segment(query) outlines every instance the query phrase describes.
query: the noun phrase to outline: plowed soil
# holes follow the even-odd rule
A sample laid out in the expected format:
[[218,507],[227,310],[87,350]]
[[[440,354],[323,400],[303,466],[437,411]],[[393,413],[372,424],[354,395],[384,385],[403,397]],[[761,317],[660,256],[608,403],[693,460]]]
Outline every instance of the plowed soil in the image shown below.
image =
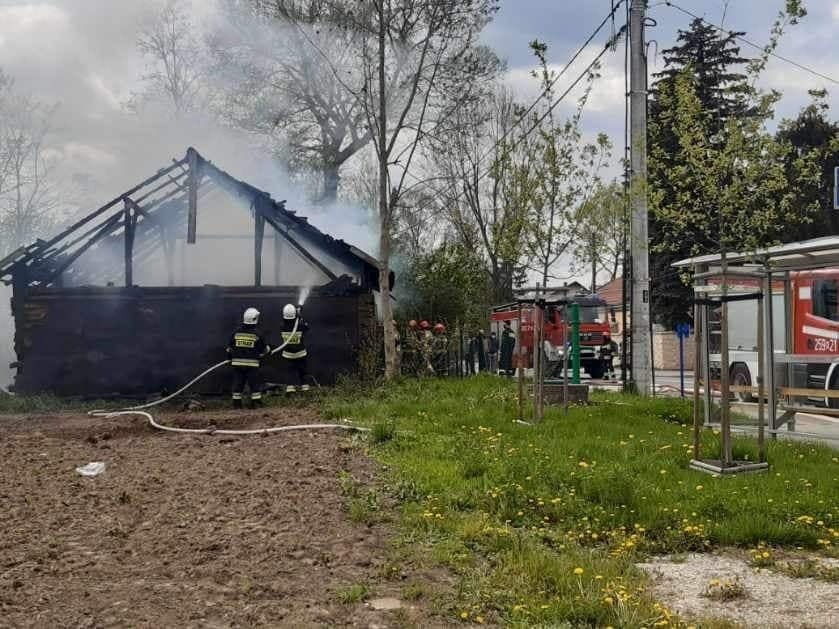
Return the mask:
[[[100,419],[63,415],[50,417],[2,417],[0,425],[0,627],[108,627],[393,626],[402,621],[364,605],[343,605],[335,595],[339,589],[374,579],[387,557],[386,530],[349,521],[338,477],[345,470],[363,483],[373,482],[374,464],[347,444],[348,435],[329,431],[287,432],[269,436],[229,437],[155,432],[141,418]],[[316,412],[272,408],[258,413],[241,412],[164,415],[158,419],[183,426],[257,427],[319,421]],[[106,472],[93,478],[82,478],[74,469],[94,460],[107,463]]]

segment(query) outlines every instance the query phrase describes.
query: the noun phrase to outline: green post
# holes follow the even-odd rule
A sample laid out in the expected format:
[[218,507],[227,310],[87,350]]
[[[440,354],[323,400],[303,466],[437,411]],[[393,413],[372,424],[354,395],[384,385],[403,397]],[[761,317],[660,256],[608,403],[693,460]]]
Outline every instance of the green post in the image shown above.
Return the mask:
[[579,304],[575,303],[571,305],[571,330],[572,352],[572,384],[580,384],[581,380],[580,368],[581,366],[580,343],[580,315]]

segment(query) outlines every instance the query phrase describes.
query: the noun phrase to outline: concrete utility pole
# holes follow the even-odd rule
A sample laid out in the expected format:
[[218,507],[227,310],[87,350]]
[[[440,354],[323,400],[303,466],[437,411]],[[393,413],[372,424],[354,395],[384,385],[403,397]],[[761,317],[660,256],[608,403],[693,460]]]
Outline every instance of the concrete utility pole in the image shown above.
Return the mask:
[[650,291],[649,268],[647,187],[647,79],[646,46],[644,38],[646,0],[632,0],[630,11],[630,121],[631,173],[630,192],[632,215],[631,219],[632,285],[631,337],[632,341],[632,386],[640,395],[647,396],[652,393],[652,365],[650,327]]

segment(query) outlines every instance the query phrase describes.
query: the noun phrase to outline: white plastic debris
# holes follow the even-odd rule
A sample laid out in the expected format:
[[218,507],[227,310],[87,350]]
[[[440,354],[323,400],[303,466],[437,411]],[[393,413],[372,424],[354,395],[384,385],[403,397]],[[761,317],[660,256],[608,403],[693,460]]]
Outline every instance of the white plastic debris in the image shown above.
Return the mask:
[[104,472],[106,468],[106,464],[103,462],[91,462],[83,466],[75,468],[77,473],[83,476],[90,477],[96,476]]

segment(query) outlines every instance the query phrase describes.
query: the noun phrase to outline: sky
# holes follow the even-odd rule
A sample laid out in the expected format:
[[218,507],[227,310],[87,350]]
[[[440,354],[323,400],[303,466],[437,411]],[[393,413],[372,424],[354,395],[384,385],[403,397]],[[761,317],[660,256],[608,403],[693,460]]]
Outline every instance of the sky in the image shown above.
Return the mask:
[[[556,70],[560,70],[610,11],[616,0],[502,0],[500,12],[484,34],[484,41],[500,53],[508,62],[508,80],[522,99],[529,102],[539,94],[538,84],[530,75],[534,61],[527,45],[535,38],[548,44],[550,60]],[[809,15],[799,24],[790,27],[782,39],[777,53],[839,81],[839,58],[836,53],[839,36],[839,0],[805,0]],[[624,51],[621,45],[615,53],[607,54],[602,61],[601,78],[596,82],[582,122],[584,131],[591,137],[602,131],[608,134],[617,148],[624,144]],[[674,3],[714,24],[733,30],[747,32],[746,38],[758,45],[765,44],[783,0],[730,0],[727,4],[722,0],[679,0]],[[783,98],[776,109],[776,122],[785,117],[794,117],[810,100],[807,90],[826,87],[831,94],[829,101],[834,108],[838,106],[839,85],[825,81],[782,61],[772,59],[759,84],[762,88],[782,91]],[[687,28],[692,18],[659,0],[650,0],[648,14],[656,23],[647,30],[646,37],[649,44],[649,71],[652,75],[664,68],[661,52],[674,44],[679,30]],[[561,93],[601,50],[611,35],[610,23],[558,83],[557,91]],[[747,58],[757,51],[743,43],[741,53]],[[621,6],[615,28],[619,29],[623,23],[624,11]],[[570,94],[567,100],[571,107],[579,90]]]
[[[263,186],[293,207],[300,197],[263,155],[255,155],[247,138],[200,121],[176,126],[127,116],[122,105],[137,88],[145,66],[135,47],[140,25],[154,3],[150,0],[0,0],[0,68],[15,78],[18,87],[46,103],[59,103],[50,140],[51,150],[76,174],[95,173],[95,194],[104,201],[167,164],[172,157],[181,157],[190,143],[223,168],[243,177],[257,171],[255,184]],[[537,82],[528,75],[534,65],[527,43],[535,39],[548,43],[551,65],[559,70],[611,8],[612,0],[502,0],[500,11],[483,35],[483,40],[507,61],[507,80],[522,101],[528,102],[538,94]],[[778,53],[833,77],[839,77],[839,58],[836,53],[839,36],[839,0],[805,0],[810,14],[783,38]],[[607,55],[582,121],[584,133],[591,138],[601,131],[610,135],[619,153],[623,142],[624,95],[623,52],[622,48]],[[763,86],[784,92],[777,116],[793,116],[808,101],[807,90],[818,87],[838,88],[788,64],[772,60],[762,81]],[[730,0],[724,26],[745,31],[754,42],[764,43],[782,0]],[[657,0],[651,0],[649,14],[656,23],[648,29],[651,73],[662,68],[660,51],[673,44],[678,28],[686,28],[691,18]],[[374,239],[358,220],[338,221],[324,215],[312,221],[335,235],[369,247]],[[679,0],[677,4],[718,24],[723,20],[723,0]],[[611,25],[604,30],[558,84],[561,91],[601,49],[610,33]],[[209,14],[213,0],[193,0],[200,14]],[[624,12],[620,10],[615,26],[619,29]]]

